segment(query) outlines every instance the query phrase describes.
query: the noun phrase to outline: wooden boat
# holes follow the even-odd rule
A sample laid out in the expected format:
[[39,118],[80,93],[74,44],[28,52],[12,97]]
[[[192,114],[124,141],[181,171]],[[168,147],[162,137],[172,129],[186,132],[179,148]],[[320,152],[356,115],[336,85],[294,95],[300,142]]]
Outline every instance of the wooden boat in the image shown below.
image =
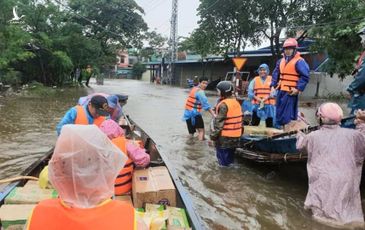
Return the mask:
[[[202,223],[200,217],[196,213],[193,206],[192,202],[188,194],[179,179],[171,164],[163,154],[163,153],[159,151],[158,147],[152,139],[132,120],[128,118],[129,125],[124,127],[127,131],[126,135],[130,138],[134,138],[138,140],[142,140],[145,148],[150,155],[151,161],[150,166],[166,166],[168,169],[173,182],[176,188],[177,207],[186,209],[187,218],[191,228],[199,230],[199,229],[203,229]],[[40,159],[32,164],[25,170],[19,176],[33,176],[38,177],[40,172],[48,163],[52,156],[54,149],[51,149]],[[23,186],[28,181],[25,179],[6,184],[5,186],[0,187],[0,206],[4,203],[6,196],[16,187]],[[133,126],[133,132],[129,127]]]
[[[243,135],[241,138],[241,147],[236,149],[236,153],[239,157],[260,163],[279,164],[283,163],[296,162],[307,162],[307,154],[296,149],[296,131],[292,131],[294,132],[285,133],[270,137],[255,136],[247,135]],[[341,126],[348,128],[354,128],[354,116],[350,116],[342,120]],[[314,126],[307,129],[310,132],[318,129],[320,126]]]

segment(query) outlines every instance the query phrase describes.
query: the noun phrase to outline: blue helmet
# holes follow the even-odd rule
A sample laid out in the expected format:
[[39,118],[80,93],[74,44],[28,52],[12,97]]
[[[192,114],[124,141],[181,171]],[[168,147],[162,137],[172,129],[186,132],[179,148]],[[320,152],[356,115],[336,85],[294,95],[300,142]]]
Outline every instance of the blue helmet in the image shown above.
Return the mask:
[[266,70],[267,74],[271,73],[270,72],[269,67],[267,64],[264,63],[262,64],[258,67],[257,71],[258,73],[261,68],[267,69]]

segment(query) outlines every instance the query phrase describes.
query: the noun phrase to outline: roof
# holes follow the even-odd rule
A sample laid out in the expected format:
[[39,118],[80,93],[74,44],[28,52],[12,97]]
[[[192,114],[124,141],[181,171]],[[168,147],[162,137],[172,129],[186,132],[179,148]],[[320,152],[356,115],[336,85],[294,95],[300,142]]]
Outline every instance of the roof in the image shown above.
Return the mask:
[[[305,39],[298,42],[298,46],[297,50],[303,55],[307,55],[306,58],[309,63],[311,70],[317,71],[321,71],[328,60],[328,55],[325,53],[319,53],[321,54],[314,53],[310,50],[310,46],[315,42],[315,40],[309,39]],[[195,63],[204,62],[221,62],[226,59],[222,56],[208,56],[202,60],[201,55],[187,55],[186,60],[178,60],[174,63],[179,64]],[[252,58],[269,57],[273,56],[271,50],[270,45],[256,50],[245,51],[241,52],[239,56],[242,57]],[[148,62],[143,64],[150,65],[157,65],[161,64],[161,61],[154,61],[152,62]],[[236,56],[236,53],[231,52],[227,54],[228,58],[232,58]],[[168,64],[168,62],[165,63]]]

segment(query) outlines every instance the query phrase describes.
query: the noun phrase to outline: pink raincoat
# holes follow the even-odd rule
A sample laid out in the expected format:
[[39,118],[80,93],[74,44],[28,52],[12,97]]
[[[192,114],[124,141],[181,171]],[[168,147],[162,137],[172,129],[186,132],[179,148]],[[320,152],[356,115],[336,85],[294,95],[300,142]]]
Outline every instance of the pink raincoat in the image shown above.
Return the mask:
[[338,125],[323,125],[319,130],[312,132],[307,135],[301,132],[297,134],[297,149],[306,151],[308,155],[307,167],[309,183],[309,187],[306,199],[304,204],[306,209],[310,209],[316,219],[334,224],[343,224],[356,223],[363,224],[364,220],[359,189],[363,163],[365,155],[365,131],[364,124],[360,124],[357,130],[342,128]]

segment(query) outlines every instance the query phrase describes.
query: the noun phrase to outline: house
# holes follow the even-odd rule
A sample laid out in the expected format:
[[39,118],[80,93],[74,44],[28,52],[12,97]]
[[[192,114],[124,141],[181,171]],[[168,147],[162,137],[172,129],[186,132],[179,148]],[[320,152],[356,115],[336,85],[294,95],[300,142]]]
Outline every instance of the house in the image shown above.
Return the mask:
[[137,63],[138,62],[138,58],[135,56],[130,56],[129,54],[129,50],[123,50],[121,49],[117,51],[116,59],[117,57],[117,62],[115,66],[115,72],[117,77],[120,78],[132,78],[132,71],[133,65]]

